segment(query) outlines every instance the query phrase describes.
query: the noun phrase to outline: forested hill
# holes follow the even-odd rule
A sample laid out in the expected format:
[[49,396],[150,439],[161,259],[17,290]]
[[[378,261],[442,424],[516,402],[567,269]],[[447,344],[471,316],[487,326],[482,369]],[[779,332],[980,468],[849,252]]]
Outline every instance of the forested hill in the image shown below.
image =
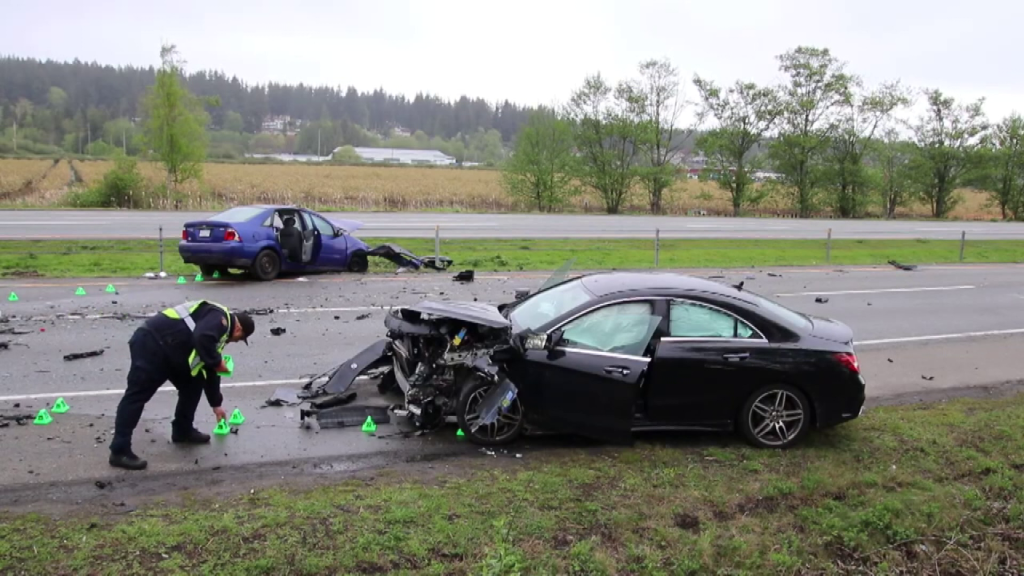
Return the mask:
[[[198,96],[218,96],[222,105],[209,108],[212,127],[220,130],[231,112],[241,115],[244,130],[251,133],[259,131],[265,117],[286,115],[298,120],[317,121],[326,117],[334,121],[347,121],[380,133],[390,127],[400,126],[412,132],[419,130],[432,137],[452,138],[457,134],[469,134],[481,129],[497,129],[506,143],[512,138],[533,109],[508,102],[496,103],[465,97],[453,102],[420,93],[411,99],[401,95],[392,95],[380,89],[362,93],[352,86],[346,89],[270,83],[266,85],[250,84],[221,72],[199,71],[189,73],[185,79],[189,90]],[[52,107],[51,87],[60,88],[66,95],[66,101],[59,103],[64,117],[102,118],[106,119],[139,117],[140,98],[155,81],[156,68],[117,67],[79,61],[61,62],[5,56],[0,59],[0,118],[3,123],[14,115],[15,104],[24,99],[39,107]]]

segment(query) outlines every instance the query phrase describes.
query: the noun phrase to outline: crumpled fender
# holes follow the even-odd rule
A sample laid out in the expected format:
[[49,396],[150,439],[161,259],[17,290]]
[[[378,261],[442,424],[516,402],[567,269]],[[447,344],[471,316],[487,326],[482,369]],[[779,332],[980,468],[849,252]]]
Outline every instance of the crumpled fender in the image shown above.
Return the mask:
[[367,251],[368,256],[382,257],[392,262],[401,267],[408,268],[412,268],[417,270],[423,267],[441,271],[445,270],[453,263],[452,259],[442,256],[434,256],[418,257],[398,245],[387,243]]
[[323,388],[324,392],[330,394],[341,394],[348,390],[359,375],[389,359],[391,355],[390,340],[385,338],[375,342],[348,360],[341,364]]

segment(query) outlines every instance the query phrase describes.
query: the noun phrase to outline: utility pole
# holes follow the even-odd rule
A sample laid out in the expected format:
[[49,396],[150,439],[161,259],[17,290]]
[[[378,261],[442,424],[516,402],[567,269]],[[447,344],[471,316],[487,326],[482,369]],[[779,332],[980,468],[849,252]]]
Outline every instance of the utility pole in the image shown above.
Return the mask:
[[126,136],[124,128],[122,131],[122,145],[124,154],[127,155],[126,148]]
[[318,160],[321,156],[321,131],[319,127],[318,130]]

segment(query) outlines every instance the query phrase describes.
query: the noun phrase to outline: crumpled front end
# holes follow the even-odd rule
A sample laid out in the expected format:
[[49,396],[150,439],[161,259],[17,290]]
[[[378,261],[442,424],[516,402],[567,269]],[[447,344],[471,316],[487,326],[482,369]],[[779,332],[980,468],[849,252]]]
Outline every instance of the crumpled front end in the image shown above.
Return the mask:
[[366,255],[384,258],[403,268],[410,268],[416,270],[424,267],[435,270],[442,271],[447,270],[449,266],[453,263],[452,259],[442,256],[431,256],[419,257],[405,249],[397,245],[388,243],[369,250]]

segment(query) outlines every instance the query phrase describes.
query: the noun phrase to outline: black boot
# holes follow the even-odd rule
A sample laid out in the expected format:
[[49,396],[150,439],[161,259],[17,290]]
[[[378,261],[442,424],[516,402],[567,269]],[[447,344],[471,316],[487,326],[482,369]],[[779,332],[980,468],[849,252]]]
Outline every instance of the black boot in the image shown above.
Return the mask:
[[147,461],[140,458],[132,452],[125,453],[111,453],[109,460],[109,464],[112,466],[122,468],[129,470],[144,470],[147,466]]
[[172,443],[197,444],[204,444],[210,442],[211,436],[201,432],[194,428],[189,432],[184,434],[172,433]]

